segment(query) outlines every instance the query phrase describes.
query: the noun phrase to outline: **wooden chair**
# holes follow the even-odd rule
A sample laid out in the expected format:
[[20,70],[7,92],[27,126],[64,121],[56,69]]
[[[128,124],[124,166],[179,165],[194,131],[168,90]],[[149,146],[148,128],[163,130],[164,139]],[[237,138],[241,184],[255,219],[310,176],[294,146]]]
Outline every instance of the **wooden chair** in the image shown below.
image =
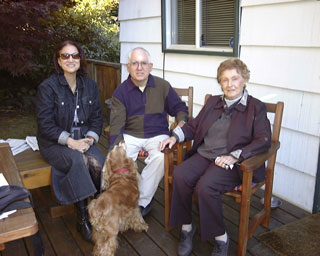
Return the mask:
[[[238,244],[237,255],[245,255],[246,253],[247,242],[252,236],[257,228],[260,224],[266,227],[269,225],[270,214],[271,210],[271,202],[274,170],[277,152],[280,146],[279,138],[284,104],[282,101],[275,104],[265,103],[268,113],[274,113],[274,119],[272,133],[272,143],[270,149],[266,152],[252,157],[241,162],[240,168],[243,173],[242,191],[227,192],[225,195],[234,197],[236,201],[241,204],[240,211],[238,238]],[[164,150],[165,156],[165,170],[164,179],[165,201],[165,230],[170,231],[169,223],[172,189],[172,174],[175,166],[174,155],[174,151],[178,149],[178,156],[176,164],[180,164],[183,160],[183,152],[180,152],[186,142],[175,144],[171,149],[167,148]],[[259,212],[249,221],[249,217],[251,196],[259,189],[265,184],[264,199],[264,208]],[[266,178],[264,182],[259,183],[252,187],[252,183],[253,171],[260,166],[267,161],[266,172]],[[208,100],[211,95],[206,95],[205,102]]]

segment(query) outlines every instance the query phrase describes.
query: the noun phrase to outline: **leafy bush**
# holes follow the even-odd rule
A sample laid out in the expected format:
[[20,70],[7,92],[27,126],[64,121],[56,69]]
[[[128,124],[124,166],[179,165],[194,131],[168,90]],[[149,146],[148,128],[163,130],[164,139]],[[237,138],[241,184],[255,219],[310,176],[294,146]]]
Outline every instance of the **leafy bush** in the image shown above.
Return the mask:
[[118,40],[119,26],[117,17],[118,13],[118,0],[36,0],[32,1],[24,0],[0,0],[0,33],[1,37],[0,44],[0,74],[1,78],[0,93],[0,106],[6,104],[12,104],[16,106],[25,106],[26,102],[24,102],[27,97],[35,94],[37,87],[43,79],[53,72],[52,56],[55,46],[65,40],[70,39],[76,41],[82,46],[86,53],[87,58],[96,59],[112,62],[119,62],[120,49]]
[[73,8],[65,7],[60,9],[52,15],[52,19],[47,20],[47,24],[50,28],[50,33],[53,35],[60,35],[58,42],[60,42],[68,38],[76,41],[80,43],[86,52],[88,58],[103,60],[111,62],[119,62],[120,49],[118,40],[119,26],[117,18],[118,12],[118,0],[102,0],[98,1],[88,0],[74,0],[75,4]]

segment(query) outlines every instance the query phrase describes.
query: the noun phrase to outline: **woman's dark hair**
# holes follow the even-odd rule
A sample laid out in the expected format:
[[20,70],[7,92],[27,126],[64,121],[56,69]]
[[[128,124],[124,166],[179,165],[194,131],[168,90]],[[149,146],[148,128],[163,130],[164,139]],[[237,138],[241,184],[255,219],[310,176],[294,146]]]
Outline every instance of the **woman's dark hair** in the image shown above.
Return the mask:
[[60,53],[61,49],[68,45],[72,45],[75,46],[80,54],[80,67],[77,73],[82,75],[87,74],[86,67],[87,69],[87,63],[85,55],[85,53],[79,44],[74,41],[70,40],[65,40],[67,41],[64,41],[58,45],[54,52],[53,57],[54,66],[57,73],[62,73],[63,75],[63,71],[58,62],[58,58],[60,57]]

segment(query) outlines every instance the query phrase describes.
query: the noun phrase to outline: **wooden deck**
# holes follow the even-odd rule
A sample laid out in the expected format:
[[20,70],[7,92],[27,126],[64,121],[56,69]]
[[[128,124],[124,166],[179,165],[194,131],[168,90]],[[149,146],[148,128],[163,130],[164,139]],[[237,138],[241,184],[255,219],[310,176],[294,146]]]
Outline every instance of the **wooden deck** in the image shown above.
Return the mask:
[[[91,256],[92,246],[93,245],[83,240],[81,236],[76,230],[76,216],[74,212],[58,218],[51,218],[48,207],[56,205],[51,196],[50,187],[43,187],[43,188],[31,190],[35,206],[35,211],[38,222],[40,232],[46,249],[45,256],[51,255],[66,256],[80,255]],[[176,255],[177,247],[179,240],[180,228],[175,228],[169,233],[164,230],[164,199],[163,184],[161,183],[155,195],[155,199],[154,206],[151,212],[145,219],[149,226],[148,232],[138,233],[130,231],[119,235],[119,247],[115,256],[133,256],[137,255],[150,256],[167,255],[171,256]],[[278,209],[272,210],[271,218],[269,228],[258,227],[253,237],[248,242],[247,251],[247,255],[252,256],[271,256],[276,255],[259,241],[257,236],[262,233],[304,217],[310,214],[282,200],[282,204]],[[236,255],[239,212],[240,205],[234,201],[231,197],[223,196],[224,203],[223,207],[225,219],[225,223],[230,239],[229,256]],[[26,256],[33,255],[33,241],[30,237],[6,243],[6,249],[0,253],[1,256]],[[213,242],[201,242],[198,231],[194,241],[194,246],[192,255],[204,256],[212,254]],[[252,215],[262,208],[260,201],[263,191],[259,191],[253,198],[251,204],[251,213]],[[106,149],[107,141],[105,137],[101,135],[99,146],[105,155],[107,151]],[[199,231],[199,216],[196,207],[194,207],[194,219]]]
[[[50,204],[54,204],[51,198],[49,187],[41,188],[41,194],[36,190],[32,190],[35,206],[35,211],[39,224],[39,228],[46,250],[46,255],[91,255],[92,245],[84,241],[75,228],[76,217],[74,212],[59,218],[53,219],[50,216],[48,210],[40,197],[42,193]],[[145,219],[149,225],[149,229],[147,233],[135,233],[131,231],[124,233],[119,236],[119,247],[116,254],[117,256],[132,255],[144,255],[148,256],[167,255],[176,255],[176,251],[179,240],[179,229],[175,228],[168,234],[164,229],[164,220],[163,191],[162,184],[156,192],[154,207],[151,212]],[[270,223],[269,229],[259,227],[256,232],[254,237],[249,240],[247,255],[255,255],[263,256],[276,255],[257,240],[257,235],[308,215],[308,213],[284,201],[281,207],[272,211],[272,217]],[[239,216],[239,204],[235,203],[232,198],[224,197],[224,214],[227,231],[230,236],[231,240],[229,251],[229,255],[236,255],[237,228]],[[6,250],[2,252],[2,256],[13,255],[18,256],[33,255],[32,238],[26,238],[11,242],[6,244]],[[212,246],[212,242],[201,242],[199,234],[197,234],[194,243],[193,255],[205,256],[211,254]],[[252,213],[261,208],[260,200],[261,192],[253,198],[252,205]],[[199,220],[196,208],[194,210],[194,220],[197,225]]]

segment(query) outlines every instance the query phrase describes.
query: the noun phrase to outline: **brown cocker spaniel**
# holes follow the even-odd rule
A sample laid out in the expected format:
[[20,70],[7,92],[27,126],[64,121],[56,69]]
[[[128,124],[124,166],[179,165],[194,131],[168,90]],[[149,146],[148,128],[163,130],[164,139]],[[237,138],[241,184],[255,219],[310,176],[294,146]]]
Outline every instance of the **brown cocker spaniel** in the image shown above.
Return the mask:
[[126,156],[126,150],[124,142],[121,142],[119,146],[116,145],[108,155],[103,170],[103,182],[102,186],[105,191],[101,193],[97,199],[91,201],[88,207],[90,217],[90,221],[93,227],[93,240],[95,244],[93,251],[93,255],[104,255],[108,256],[114,255],[118,245],[117,238],[118,233],[125,231],[129,228],[139,232],[148,230],[148,226],[141,215],[138,204],[139,194],[139,189],[138,185],[139,181],[139,174],[132,159]]

